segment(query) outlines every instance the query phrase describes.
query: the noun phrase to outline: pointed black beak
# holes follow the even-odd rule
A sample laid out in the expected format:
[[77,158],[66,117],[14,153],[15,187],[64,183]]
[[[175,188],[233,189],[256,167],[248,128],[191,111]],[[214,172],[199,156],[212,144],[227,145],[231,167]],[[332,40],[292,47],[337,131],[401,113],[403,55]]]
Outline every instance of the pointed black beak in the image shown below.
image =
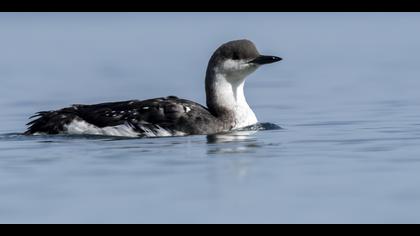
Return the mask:
[[282,60],[282,58],[274,56],[271,56],[261,55],[259,56],[253,60],[248,63],[252,63],[260,65],[267,64],[268,64],[280,61]]

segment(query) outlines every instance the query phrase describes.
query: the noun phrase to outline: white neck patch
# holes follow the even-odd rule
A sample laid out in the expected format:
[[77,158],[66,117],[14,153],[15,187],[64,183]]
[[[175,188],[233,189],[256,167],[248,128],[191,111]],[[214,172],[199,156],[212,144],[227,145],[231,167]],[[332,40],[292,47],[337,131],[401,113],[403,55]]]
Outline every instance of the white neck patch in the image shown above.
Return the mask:
[[235,124],[234,129],[246,127],[257,123],[258,121],[254,113],[248,104],[245,97],[244,91],[245,77],[257,69],[256,66],[249,65],[246,61],[238,60],[227,60],[222,64],[221,68],[215,68],[215,77],[214,81],[215,85],[215,100],[218,105],[234,112],[235,120]]

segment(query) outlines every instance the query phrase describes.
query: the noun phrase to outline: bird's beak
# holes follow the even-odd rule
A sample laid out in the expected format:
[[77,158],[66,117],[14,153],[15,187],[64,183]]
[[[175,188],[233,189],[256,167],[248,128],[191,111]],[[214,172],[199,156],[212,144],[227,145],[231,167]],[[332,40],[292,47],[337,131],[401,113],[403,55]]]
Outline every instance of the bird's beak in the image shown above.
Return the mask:
[[268,64],[280,61],[282,60],[282,58],[274,56],[271,56],[261,55],[249,62],[250,63],[258,64],[259,65]]

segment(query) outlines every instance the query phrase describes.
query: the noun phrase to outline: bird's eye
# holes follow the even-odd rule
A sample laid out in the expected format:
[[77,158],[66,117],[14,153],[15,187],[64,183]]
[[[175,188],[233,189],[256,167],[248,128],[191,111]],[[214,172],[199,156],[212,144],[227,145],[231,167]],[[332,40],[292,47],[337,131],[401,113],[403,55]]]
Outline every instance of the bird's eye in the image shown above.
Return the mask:
[[239,60],[239,57],[237,53],[234,53],[232,57],[233,60]]

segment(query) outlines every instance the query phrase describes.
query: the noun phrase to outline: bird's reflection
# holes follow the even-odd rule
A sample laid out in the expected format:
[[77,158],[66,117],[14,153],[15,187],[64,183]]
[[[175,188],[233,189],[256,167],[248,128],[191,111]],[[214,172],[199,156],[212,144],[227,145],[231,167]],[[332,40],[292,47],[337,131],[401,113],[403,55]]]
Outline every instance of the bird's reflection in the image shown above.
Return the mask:
[[256,149],[260,147],[254,135],[257,131],[236,131],[234,132],[226,133],[210,135],[207,136],[208,150],[208,154],[227,154],[248,153],[252,153],[256,151]]

